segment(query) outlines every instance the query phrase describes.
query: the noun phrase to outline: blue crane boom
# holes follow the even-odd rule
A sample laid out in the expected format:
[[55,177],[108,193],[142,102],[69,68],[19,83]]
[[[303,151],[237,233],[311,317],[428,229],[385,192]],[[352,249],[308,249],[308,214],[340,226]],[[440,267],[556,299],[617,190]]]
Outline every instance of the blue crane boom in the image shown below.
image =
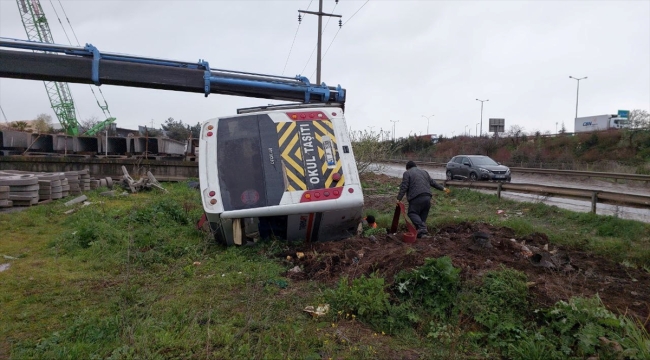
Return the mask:
[[[307,78],[302,76],[286,77],[218,69],[211,69],[208,61],[188,62],[102,52],[92,45],[88,44],[84,47],[80,47],[5,38],[0,37],[0,77],[103,85],[112,85],[203,93],[206,97],[210,94],[218,94],[310,103],[338,103],[344,105],[347,91],[339,86],[333,87],[324,84],[311,84]],[[20,50],[44,51],[44,54]],[[1,48],[19,49],[6,51]]]

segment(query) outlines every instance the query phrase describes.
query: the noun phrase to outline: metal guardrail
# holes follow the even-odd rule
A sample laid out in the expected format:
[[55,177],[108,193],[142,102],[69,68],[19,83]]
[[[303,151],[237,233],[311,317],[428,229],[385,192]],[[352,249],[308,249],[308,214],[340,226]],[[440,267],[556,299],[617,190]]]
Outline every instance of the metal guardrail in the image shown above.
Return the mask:
[[481,189],[491,189],[496,190],[498,198],[501,198],[501,191],[538,194],[544,196],[558,195],[563,197],[574,198],[582,200],[586,199],[591,202],[591,212],[595,214],[597,203],[601,203],[630,206],[650,209],[650,196],[619,193],[604,191],[586,190],[570,188],[541,185],[514,183],[502,183],[470,181],[444,180],[435,180],[447,186]]
[[[586,177],[591,177],[606,178],[618,180],[629,180],[650,182],[650,175],[635,174],[621,173],[601,172],[580,171],[572,170],[547,169],[535,168],[510,167],[511,172],[516,173],[532,173],[550,175],[575,176]],[[427,162],[419,161],[414,161],[416,164],[437,167],[445,167],[446,163]],[[400,163],[404,163],[406,160],[387,160],[384,162]]]

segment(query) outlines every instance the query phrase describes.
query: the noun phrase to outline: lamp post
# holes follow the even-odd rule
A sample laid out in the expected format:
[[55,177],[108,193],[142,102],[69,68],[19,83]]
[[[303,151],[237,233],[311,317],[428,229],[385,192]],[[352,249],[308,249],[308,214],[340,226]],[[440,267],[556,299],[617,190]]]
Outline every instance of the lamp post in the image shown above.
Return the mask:
[[580,80],[583,80],[588,78],[586,77],[581,78],[577,78],[570,76],[568,77],[575,80],[577,80],[577,85],[576,104],[576,108],[574,120],[577,118],[578,112],[578,108],[579,90],[579,84]]
[[395,123],[399,122],[399,120],[391,120],[389,121],[393,122],[393,141],[395,141]]
[[429,118],[435,116],[433,115],[432,115],[429,117],[422,115],[423,118],[424,116],[427,120],[427,135],[429,135]]
[[481,102],[481,116],[480,127],[480,131],[479,136],[482,136],[482,121],[483,107],[483,103],[489,101],[489,99],[483,100],[476,99],[476,100]]
[[477,137],[479,136],[478,133],[478,127],[479,123],[476,123],[475,129],[475,133]]

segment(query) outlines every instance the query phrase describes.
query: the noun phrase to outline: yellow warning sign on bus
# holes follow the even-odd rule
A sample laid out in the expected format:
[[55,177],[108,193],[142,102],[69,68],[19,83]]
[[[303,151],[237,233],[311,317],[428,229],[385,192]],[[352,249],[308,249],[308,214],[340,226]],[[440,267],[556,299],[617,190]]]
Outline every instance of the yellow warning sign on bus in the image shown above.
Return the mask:
[[[288,182],[287,191],[307,190],[337,187],[345,183],[341,171],[341,161],[336,150],[336,140],[331,121],[292,121],[277,123],[278,141],[282,160],[285,166]],[[334,184],[333,177],[334,173],[340,173],[341,179]]]

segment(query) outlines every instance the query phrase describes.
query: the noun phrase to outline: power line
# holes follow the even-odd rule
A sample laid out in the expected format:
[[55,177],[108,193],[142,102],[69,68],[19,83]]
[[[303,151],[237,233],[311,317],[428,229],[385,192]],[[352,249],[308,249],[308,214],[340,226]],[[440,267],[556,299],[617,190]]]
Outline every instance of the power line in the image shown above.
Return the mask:
[[[340,31],[345,24],[347,24],[360,10],[371,0],[366,0],[366,2],[344,23],[342,25],[337,31],[335,35],[322,56],[321,60],[324,59],[329,50],[337,36]],[[313,72],[311,76],[315,75],[314,74]]]
[[[301,23],[301,19],[299,14],[299,23],[296,30],[290,49],[289,53],[285,62],[284,69],[283,67],[282,75],[284,75],[286,70],[287,65],[291,54],[292,52],[293,47],[295,43],[296,38],[300,28]],[[307,8],[307,11],[311,5],[313,1],[314,0],[311,0]]]
[[293,47],[298,33],[300,27],[300,23],[299,23],[294,36],[290,49],[289,53],[285,62],[284,69],[283,67],[282,75],[284,75]]
[[366,0],[366,1],[352,16],[344,23],[343,24],[343,25],[347,24],[359,11],[371,0]]

